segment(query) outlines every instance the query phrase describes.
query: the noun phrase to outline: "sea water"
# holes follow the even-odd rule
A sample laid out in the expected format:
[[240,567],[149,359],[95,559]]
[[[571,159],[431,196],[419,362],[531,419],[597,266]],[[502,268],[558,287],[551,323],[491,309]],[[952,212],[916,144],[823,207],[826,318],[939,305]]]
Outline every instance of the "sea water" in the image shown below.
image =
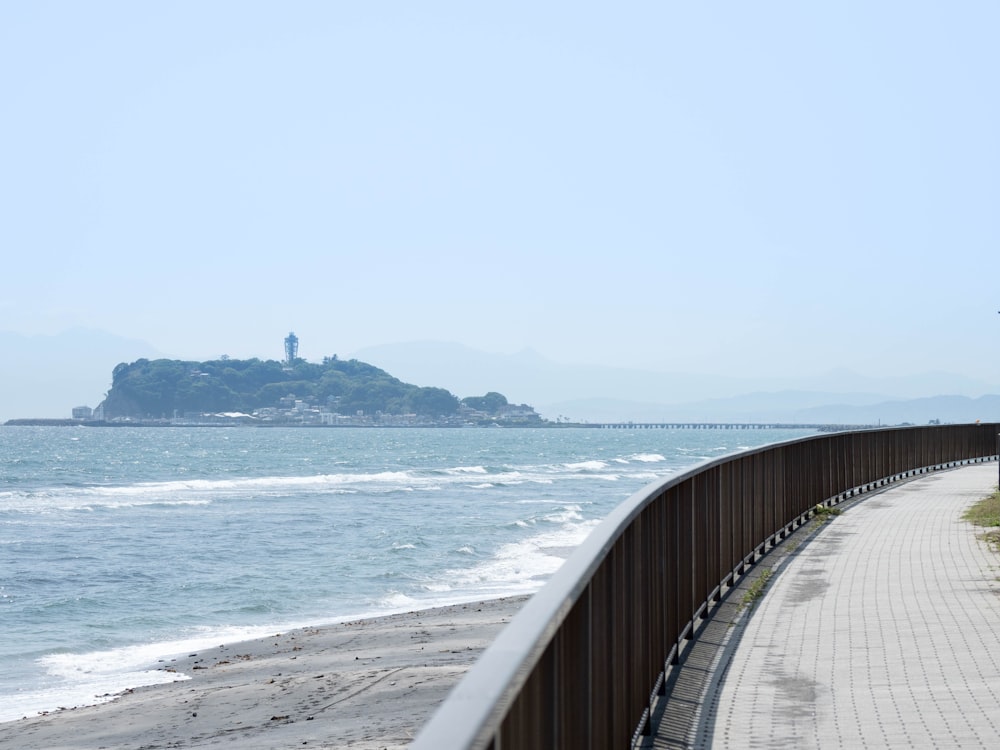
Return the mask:
[[808,431],[775,430],[555,429],[170,428],[0,427],[0,721],[97,701],[124,689],[183,677],[157,668],[168,657],[300,626],[536,591],[609,511],[641,488],[700,462],[746,448],[805,435]]

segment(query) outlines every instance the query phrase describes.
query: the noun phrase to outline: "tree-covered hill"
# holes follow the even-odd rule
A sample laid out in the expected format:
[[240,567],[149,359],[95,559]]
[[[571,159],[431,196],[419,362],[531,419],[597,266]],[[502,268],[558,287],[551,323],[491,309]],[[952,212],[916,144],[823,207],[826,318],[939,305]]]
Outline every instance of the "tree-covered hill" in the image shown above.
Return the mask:
[[[196,414],[227,412],[251,413],[286,408],[291,404],[319,411],[344,415],[371,414],[401,415],[410,414],[431,419],[451,417],[462,411],[495,417],[509,407],[506,398],[497,392],[461,400],[445,389],[407,384],[375,366],[355,360],[342,360],[332,357],[319,364],[297,360],[290,365],[275,361],[225,359],[203,362],[140,359],[131,363],[122,363],[114,368],[112,386],[102,405],[104,419],[166,419]],[[521,407],[532,414],[530,407]]]

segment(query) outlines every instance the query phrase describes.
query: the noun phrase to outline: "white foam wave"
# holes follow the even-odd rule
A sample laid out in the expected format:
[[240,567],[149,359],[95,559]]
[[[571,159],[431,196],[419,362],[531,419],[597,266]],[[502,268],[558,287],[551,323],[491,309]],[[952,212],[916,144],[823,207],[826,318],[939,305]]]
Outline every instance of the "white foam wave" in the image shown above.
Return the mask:
[[128,688],[188,680],[189,676],[179,672],[167,671],[163,668],[171,659],[223,644],[263,637],[286,628],[264,627],[233,627],[199,631],[191,638],[84,653],[68,653],[52,654],[39,658],[38,663],[47,676],[47,687],[6,695],[0,707],[0,722],[10,721],[44,712],[105,702]]
[[583,519],[580,506],[566,506],[558,511],[545,515],[544,520],[554,523],[567,523]]
[[494,475],[490,478],[493,483],[514,484],[522,482],[529,478],[530,478],[522,472],[514,470],[516,471],[507,471]]
[[391,610],[401,610],[414,607],[419,604],[418,600],[404,594],[397,592],[393,592],[379,601],[379,606]]
[[6,695],[0,709],[0,722],[6,722],[62,709],[96,704],[113,700],[116,694],[133,687],[179,681],[189,679],[186,675],[161,671],[140,671],[140,672],[98,676],[74,681],[71,685],[62,684],[56,687]]
[[374,473],[340,474],[322,474],[302,476],[274,476],[216,480],[183,480],[139,483],[130,485],[48,489],[43,491],[12,494],[10,502],[4,504],[4,510],[34,513],[56,510],[93,510],[97,508],[116,509],[153,505],[188,505],[212,503],[215,499],[248,496],[277,496],[289,493],[303,493],[352,494],[362,491],[390,492],[394,491],[433,490],[441,485],[441,477],[422,476],[409,471],[387,471]]
[[[226,643],[243,641],[265,636],[283,629],[272,626],[227,627],[211,629],[197,629],[191,637],[176,640],[128,646],[115,649],[78,654],[51,654],[40,658],[39,662],[49,675],[65,679],[74,679],[82,675],[93,676],[110,676],[126,673],[144,673],[162,661]],[[178,679],[177,675],[171,675],[172,680]]]
[[99,508],[108,509],[121,509],[137,507],[160,506],[199,506],[211,504],[211,500],[207,499],[173,500],[154,499],[146,502],[110,502],[80,506],[77,509],[87,511],[93,511]]
[[660,454],[652,453],[645,453],[643,454],[637,454],[629,457],[631,461],[646,463],[656,463],[666,461],[666,457]]
[[608,464],[605,462],[600,460],[590,460],[579,462],[562,464],[565,468],[574,471],[600,471],[607,468]]
[[424,590],[433,593],[446,593],[451,591],[451,586],[441,583],[430,583],[423,586]]
[[[639,480],[652,480],[660,478],[662,475],[656,472],[638,472],[630,476],[633,478]],[[672,473],[672,470],[666,470],[665,473]]]
[[[118,485],[96,485],[84,487],[61,487],[29,492],[4,493],[4,510],[29,513],[43,513],[51,511],[93,511],[99,509],[119,510],[152,505],[199,505],[227,499],[274,497],[290,494],[344,494],[431,491],[462,484],[472,477],[483,477],[480,482],[466,486],[472,489],[485,489],[529,483],[549,486],[568,477],[615,481],[621,477],[606,472],[612,462],[595,459],[554,465],[511,467],[495,472],[482,465],[459,466],[441,471],[391,471],[347,473],[330,473],[290,476],[241,477],[219,479],[185,479]],[[613,466],[622,466],[621,461],[613,460]],[[652,453],[644,460],[652,460]]]
[[565,559],[586,537],[599,522],[598,520],[565,523],[560,526],[515,542],[502,545],[491,558],[470,568],[447,571],[444,578],[450,582],[453,590],[471,590],[478,596],[505,595],[516,593],[533,593],[561,566]]

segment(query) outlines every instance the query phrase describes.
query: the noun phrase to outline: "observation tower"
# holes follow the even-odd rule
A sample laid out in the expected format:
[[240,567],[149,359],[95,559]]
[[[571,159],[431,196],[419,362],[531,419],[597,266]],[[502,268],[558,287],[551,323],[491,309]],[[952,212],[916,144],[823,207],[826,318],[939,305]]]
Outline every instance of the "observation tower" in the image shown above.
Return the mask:
[[285,359],[285,363],[288,365],[292,365],[297,358],[298,346],[298,337],[291,331],[288,336],[284,339]]

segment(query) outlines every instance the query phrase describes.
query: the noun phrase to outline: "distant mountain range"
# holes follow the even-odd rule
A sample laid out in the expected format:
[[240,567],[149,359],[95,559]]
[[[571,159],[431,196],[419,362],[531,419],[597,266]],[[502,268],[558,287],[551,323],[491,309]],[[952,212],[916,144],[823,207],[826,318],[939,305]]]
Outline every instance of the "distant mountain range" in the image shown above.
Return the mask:
[[[965,396],[940,396],[915,399],[883,401],[865,405],[842,403],[843,394],[830,395],[834,400],[827,404],[809,407],[792,406],[800,394],[793,392],[776,392],[674,405],[607,399],[586,399],[562,403],[557,406],[560,415],[588,422],[731,422],[799,424],[893,425],[904,424],[926,424],[936,419],[944,423],[1000,422],[1000,396],[988,395],[973,399]],[[548,408],[539,406],[539,412],[548,418],[554,418]],[[787,396],[790,404],[782,405],[782,399]]]
[[[589,365],[566,365],[553,362],[530,349],[514,354],[492,354],[454,343],[416,342],[367,348],[351,353],[339,353],[342,358],[356,358],[381,368],[410,384],[445,388],[461,398],[495,390],[503,392],[512,402],[529,404],[550,421],[563,417],[573,421],[723,421],[860,424],[923,424],[935,419],[945,422],[1000,421],[1000,385],[944,372],[922,373],[904,377],[872,378],[841,368],[818,375],[761,378],[738,375],[721,376]],[[0,371],[0,421],[24,417],[68,417],[73,406],[98,404],[111,386],[111,372],[118,363],[177,355],[158,351],[148,343],[89,329],[74,329],[55,336],[28,336],[0,331],[5,366]]]
[[143,358],[156,358],[163,355],[147,342],[120,337],[100,330],[78,328],[47,336],[32,336],[0,331],[0,349],[3,353],[4,366],[0,370],[0,423],[10,419],[26,417],[69,418],[73,406],[97,406],[111,386],[113,369],[118,363]]
[[487,353],[457,344],[434,342],[415,342],[366,348],[350,355],[388,370],[414,384],[437,383],[457,393],[480,393],[486,383],[500,384],[511,399],[532,404],[545,418],[592,422],[627,421],[723,421],[859,424],[923,424],[936,419],[943,422],[1000,421],[1000,395],[1000,385],[940,371],[888,378],[868,377],[841,367],[819,375],[763,378],[652,371],[608,366],[557,364],[529,349],[509,355]]

